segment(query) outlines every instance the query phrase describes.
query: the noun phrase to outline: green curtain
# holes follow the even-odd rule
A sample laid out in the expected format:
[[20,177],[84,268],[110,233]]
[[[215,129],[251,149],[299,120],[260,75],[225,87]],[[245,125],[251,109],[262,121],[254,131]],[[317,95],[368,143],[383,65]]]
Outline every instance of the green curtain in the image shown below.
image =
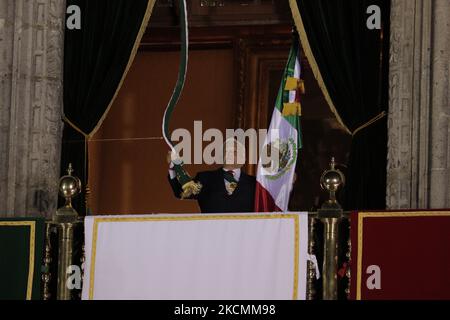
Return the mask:
[[[332,102],[335,113],[350,134],[353,134],[344,199],[344,208],[349,209],[384,209],[386,203],[387,119],[386,115],[388,108],[388,67],[390,0],[291,0],[291,8],[298,28],[305,33],[318,70],[323,81],[322,85]],[[369,16],[366,9],[372,5],[377,5],[381,10],[382,29],[369,30],[366,23]],[[378,119],[366,126],[372,119]],[[300,16],[296,15],[297,7]]]
[[[69,163],[73,164],[75,172],[85,186],[88,180],[88,169],[87,140],[96,130],[112,102],[128,68],[130,62],[133,58],[151,13],[155,0],[66,0],[67,7],[77,5],[81,10],[81,29],[70,30],[66,28],[65,34],[64,55],[64,118],[65,124],[63,132],[61,174],[65,174]],[[80,214],[86,213],[85,202],[85,193],[75,199],[74,204]]]
[[45,238],[45,220],[42,218],[26,218],[22,219],[19,218],[15,219],[0,219],[0,273],[2,277],[0,284],[0,300],[37,300],[41,299],[41,279]]

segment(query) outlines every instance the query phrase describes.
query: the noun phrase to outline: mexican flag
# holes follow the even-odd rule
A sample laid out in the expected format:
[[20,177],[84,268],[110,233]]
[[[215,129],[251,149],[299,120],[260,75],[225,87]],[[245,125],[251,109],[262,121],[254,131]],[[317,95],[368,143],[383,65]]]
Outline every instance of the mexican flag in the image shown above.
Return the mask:
[[255,199],[255,212],[264,212],[287,211],[291,191],[293,186],[295,169],[298,155],[298,150],[302,147],[300,121],[301,111],[300,96],[304,91],[304,85],[301,79],[300,55],[300,47],[296,36],[295,37],[281,83],[271,121],[270,127],[264,142],[264,147],[260,150],[260,154],[257,172],[257,179]]

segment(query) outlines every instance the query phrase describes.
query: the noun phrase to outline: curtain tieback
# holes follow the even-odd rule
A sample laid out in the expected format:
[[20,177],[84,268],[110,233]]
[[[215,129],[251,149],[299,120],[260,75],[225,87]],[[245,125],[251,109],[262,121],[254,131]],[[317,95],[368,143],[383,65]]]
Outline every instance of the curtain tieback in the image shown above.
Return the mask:
[[382,119],[387,115],[386,111],[384,111],[382,112],[365,123],[357,128],[352,132],[352,136],[354,136],[359,132],[364,129],[370,126],[378,121]]

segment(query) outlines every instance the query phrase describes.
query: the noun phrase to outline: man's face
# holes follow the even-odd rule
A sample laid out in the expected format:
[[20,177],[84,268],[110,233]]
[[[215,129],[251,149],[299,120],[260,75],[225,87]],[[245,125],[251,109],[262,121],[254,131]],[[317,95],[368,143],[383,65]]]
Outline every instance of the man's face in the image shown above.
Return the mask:
[[245,149],[243,145],[236,140],[228,140],[225,142],[224,159],[224,165],[229,168],[235,169],[240,168],[245,164]]

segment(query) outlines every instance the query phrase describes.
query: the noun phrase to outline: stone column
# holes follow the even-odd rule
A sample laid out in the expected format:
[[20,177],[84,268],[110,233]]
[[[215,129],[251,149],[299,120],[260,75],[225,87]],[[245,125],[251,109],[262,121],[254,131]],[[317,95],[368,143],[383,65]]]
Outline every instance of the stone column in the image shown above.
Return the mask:
[[59,176],[61,141],[62,76],[63,66],[63,39],[65,23],[65,0],[0,0],[0,177],[0,216],[50,216],[56,208],[57,196],[57,184]]
[[391,17],[390,77],[390,96],[388,130],[389,139],[388,146],[387,205],[390,209],[427,208],[439,208],[450,207],[450,136],[449,74],[450,52],[450,0],[392,0]]
[[429,189],[429,208],[450,208],[450,98],[450,9],[450,0],[435,0],[433,10],[433,25],[431,59],[432,63],[431,72],[432,77],[431,82],[431,125],[430,136],[432,143],[430,146],[430,166]]

